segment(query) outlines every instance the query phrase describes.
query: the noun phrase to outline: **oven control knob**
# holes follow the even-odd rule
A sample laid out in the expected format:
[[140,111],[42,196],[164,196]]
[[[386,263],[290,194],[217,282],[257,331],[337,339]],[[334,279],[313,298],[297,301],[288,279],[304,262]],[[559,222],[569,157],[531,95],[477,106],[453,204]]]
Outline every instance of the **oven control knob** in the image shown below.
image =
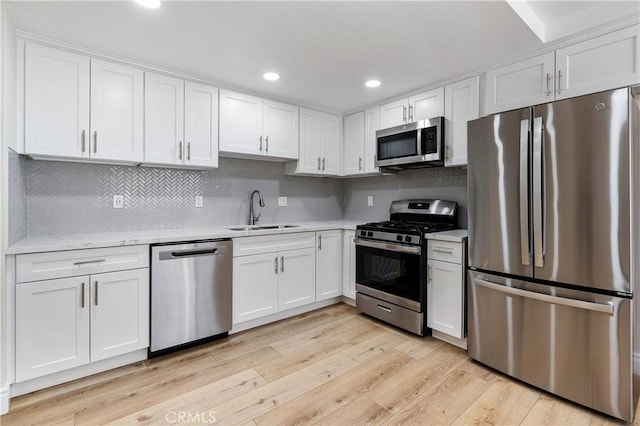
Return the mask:
[[368,233],[367,231],[367,236],[369,237],[373,237],[373,233],[374,232],[370,231]]
[[410,236],[405,236],[405,242],[410,242],[412,241],[412,237]]
[[396,241],[402,241],[403,239],[402,235],[397,235],[396,239],[398,240]]
[[366,231],[362,230],[364,231],[360,231],[360,235],[362,236],[366,236]]

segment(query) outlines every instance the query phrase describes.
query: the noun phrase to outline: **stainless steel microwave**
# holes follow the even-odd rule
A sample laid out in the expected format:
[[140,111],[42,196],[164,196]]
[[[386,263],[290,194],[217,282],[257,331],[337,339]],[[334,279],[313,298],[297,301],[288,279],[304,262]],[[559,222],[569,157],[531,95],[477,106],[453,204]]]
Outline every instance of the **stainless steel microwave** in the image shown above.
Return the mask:
[[386,169],[397,170],[408,168],[443,166],[444,162],[443,144],[444,140],[444,117],[436,117],[381,130],[376,132],[376,149],[377,153],[375,165]]

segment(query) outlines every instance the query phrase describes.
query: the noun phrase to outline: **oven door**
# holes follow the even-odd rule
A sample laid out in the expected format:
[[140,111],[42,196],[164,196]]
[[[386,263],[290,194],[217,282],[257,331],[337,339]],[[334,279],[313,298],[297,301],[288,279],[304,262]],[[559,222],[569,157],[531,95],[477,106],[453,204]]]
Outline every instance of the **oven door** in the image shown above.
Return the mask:
[[418,312],[422,312],[422,302],[425,298],[424,279],[422,260],[422,250],[420,246],[410,246],[399,244],[360,239],[356,239],[356,291]]

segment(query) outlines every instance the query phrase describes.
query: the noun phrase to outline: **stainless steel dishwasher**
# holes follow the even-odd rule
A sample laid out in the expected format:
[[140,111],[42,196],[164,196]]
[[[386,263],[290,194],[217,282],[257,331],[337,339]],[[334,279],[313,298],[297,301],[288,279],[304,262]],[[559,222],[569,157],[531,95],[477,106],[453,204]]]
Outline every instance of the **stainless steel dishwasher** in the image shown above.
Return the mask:
[[227,335],[232,325],[232,240],[227,239],[151,245],[151,329],[150,356],[160,355],[166,352],[182,348]]

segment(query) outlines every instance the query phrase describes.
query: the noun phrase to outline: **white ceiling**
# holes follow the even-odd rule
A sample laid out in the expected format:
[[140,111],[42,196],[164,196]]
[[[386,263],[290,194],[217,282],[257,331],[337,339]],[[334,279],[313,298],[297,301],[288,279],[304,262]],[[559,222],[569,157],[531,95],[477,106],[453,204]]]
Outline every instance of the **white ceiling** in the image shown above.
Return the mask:
[[[8,6],[9,17],[17,29],[102,52],[199,76],[224,84],[275,97],[338,112],[344,112],[489,66],[502,60],[541,47],[542,42],[505,1],[360,2],[257,2],[165,1],[158,10],[146,10],[129,1],[82,1],[62,2],[9,1]],[[278,71],[282,78],[275,83],[262,80],[264,71]],[[382,85],[375,89],[364,88],[364,81],[372,78],[381,79]]]

